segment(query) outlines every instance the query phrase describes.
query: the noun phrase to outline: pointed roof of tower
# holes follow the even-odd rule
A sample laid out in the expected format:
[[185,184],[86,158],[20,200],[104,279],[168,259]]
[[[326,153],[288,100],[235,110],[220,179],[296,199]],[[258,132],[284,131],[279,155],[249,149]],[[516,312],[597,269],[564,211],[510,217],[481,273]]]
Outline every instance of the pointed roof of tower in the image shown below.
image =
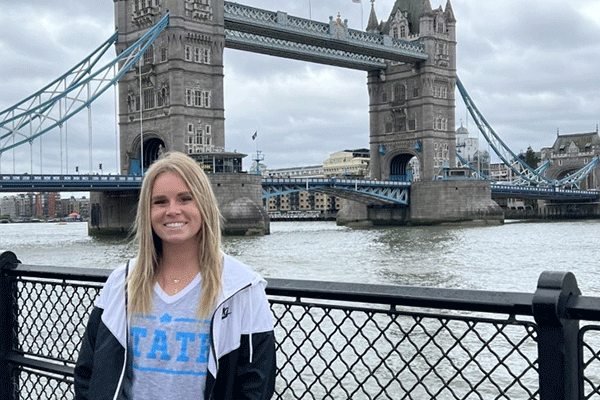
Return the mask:
[[380,28],[376,14],[374,7],[374,0],[371,0],[371,8],[370,15],[368,21],[367,28],[366,26],[366,31],[372,33],[380,33]]
[[429,14],[433,12],[432,6],[431,5],[430,0],[423,0],[422,6],[422,10],[421,14]]
[[456,22],[456,21],[453,10],[451,5],[450,0],[447,0],[445,11],[446,18],[448,22]]
[[[407,18],[413,34],[419,33],[420,19],[422,12],[424,2],[417,1],[413,0],[396,0],[396,1],[390,13],[390,16],[383,29],[384,33],[389,33],[389,24],[392,18],[399,10],[403,12],[407,12]],[[429,5],[429,0],[424,1]],[[430,4],[428,8],[431,8]]]

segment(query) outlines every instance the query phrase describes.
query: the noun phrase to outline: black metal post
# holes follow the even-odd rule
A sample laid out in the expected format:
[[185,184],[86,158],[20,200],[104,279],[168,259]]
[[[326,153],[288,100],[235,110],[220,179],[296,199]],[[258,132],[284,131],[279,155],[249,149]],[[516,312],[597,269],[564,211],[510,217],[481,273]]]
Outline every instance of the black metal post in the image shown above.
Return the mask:
[[11,351],[14,341],[14,315],[13,310],[14,306],[13,285],[14,278],[10,277],[5,274],[6,270],[13,269],[20,262],[13,252],[0,250],[0,399],[14,400],[15,392],[11,367],[6,358]]
[[567,303],[570,297],[581,295],[574,275],[569,272],[543,272],[540,276],[532,304],[534,317],[539,327],[538,346],[538,356],[540,395],[540,400],[572,400],[580,398],[580,392],[578,362],[578,346],[577,342],[579,327],[579,319],[566,319]]

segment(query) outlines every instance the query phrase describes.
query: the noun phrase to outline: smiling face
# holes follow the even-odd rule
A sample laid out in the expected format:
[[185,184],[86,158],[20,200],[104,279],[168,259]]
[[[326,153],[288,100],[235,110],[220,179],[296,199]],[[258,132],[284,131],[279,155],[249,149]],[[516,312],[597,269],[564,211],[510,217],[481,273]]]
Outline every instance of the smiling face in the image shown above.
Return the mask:
[[179,174],[175,172],[170,171],[159,174],[153,183],[151,198],[151,223],[153,231],[162,241],[164,246],[170,244],[178,245],[185,244],[197,245],[197,235],[201,228],[202,220],[200,210],[195,201],[189,188]]

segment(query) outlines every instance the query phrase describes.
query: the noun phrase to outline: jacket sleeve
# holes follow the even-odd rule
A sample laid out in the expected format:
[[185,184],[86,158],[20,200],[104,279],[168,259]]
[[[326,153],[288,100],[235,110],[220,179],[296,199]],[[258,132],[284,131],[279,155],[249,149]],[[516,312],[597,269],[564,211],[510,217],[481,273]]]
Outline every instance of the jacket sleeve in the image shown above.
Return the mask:
[[78,357],[74,371],[74,378],[75,400],[81,400],[88,399],[90,394],[90,388],[96,343],[97,334],[103,310],[95,306],[90,315],[82,341]]
[[213,389],[209,390],[210,395],[206,398],[218,400],[226,399],[245,400],[267,400],[271,398],[274,392],[276,369],[274,334],[270,331],[252,335],[253,351],[252,361],[249,357],[249,335],[242,335],[239,348],[219,359],[219,370]]
[[260,284],[253,287],[250,294],[251,302],[249,309],[251,316],[248,320],[250,321],[250,334],[241,336],[241,343],[238,363],[235,374],[234,388],[236,392],[233,398],[238,399],[266,400],[272,397],[274,390],[276,370],[276,356],[273,326],[273,316],[264,289],[264,285]]
[[[276,363],[274,333],[271,331],[252,335],[253,356],[252,361],[246,362],[238,366],[234,387],[240,391],[233,396],[236,399],[266,400],[271,398],[274,392],[276,369]],[[246,358],[243,351],[242,359]]]

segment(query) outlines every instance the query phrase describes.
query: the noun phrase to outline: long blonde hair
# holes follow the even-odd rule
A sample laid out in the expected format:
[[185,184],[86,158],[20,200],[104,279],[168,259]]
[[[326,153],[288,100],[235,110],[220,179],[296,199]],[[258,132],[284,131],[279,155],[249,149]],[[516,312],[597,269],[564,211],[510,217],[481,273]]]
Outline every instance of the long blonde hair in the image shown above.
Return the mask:
[[201,227],[198,235],[199,263],[201,267],[202,285],[201,296],[197,311],[197,317],[207,317],[215,306],[222,289],[223,256],[221,250],[221,215],[209,179],[197,162],[185,154],[177,152],[168,152],[150,166],[143,179],[134,226],[134,244],[138,247],[136,266],[132,268],[128,278],[128,290],[131,315],[150,313],[152,309],[153,287],[157,280],[159,263],[162,255],[162,242],[152,229],[150,216],[152,191],[155,180],[161,173],[174,172],[180,175],[188,187],[200,211],[201,219]]

